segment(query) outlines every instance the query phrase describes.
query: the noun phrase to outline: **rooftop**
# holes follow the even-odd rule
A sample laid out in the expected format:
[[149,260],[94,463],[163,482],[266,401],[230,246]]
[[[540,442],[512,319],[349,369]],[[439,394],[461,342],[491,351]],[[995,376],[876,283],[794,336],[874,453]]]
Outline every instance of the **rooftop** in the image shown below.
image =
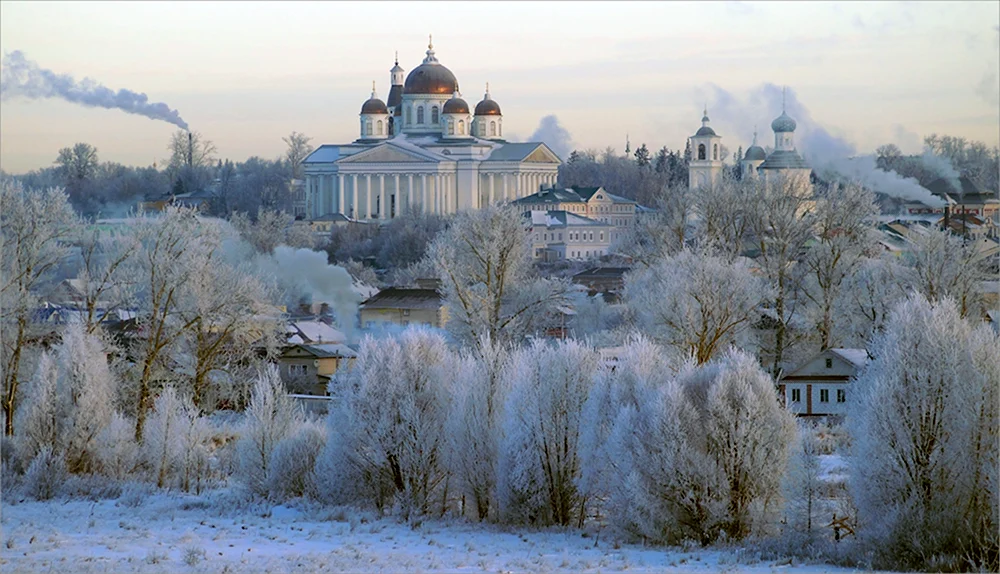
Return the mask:
[[362,309],[438,309],[443,303],[443,296],[437,291],[433,289],[412,289],[391,287],[381,291],[361,304]]

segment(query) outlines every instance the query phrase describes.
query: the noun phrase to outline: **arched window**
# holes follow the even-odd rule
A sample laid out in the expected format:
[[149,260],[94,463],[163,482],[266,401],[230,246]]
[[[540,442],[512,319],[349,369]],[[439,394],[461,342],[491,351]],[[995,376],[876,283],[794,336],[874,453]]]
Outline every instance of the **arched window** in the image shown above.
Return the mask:
[[718,144],[713,144],[713,160],[717,160],[719,159],[718,154]]
[[479,135],[480,137],[484,137],[486,134],[485,123],[481,122],[477,122]]
[[378,120],[376,126],[376,134],[379,135],[383,135],[383,124],[382,120]]
[[417,121],[416,119],[417,124],[423,124],[424,122],[424,110],[423,106],[418,106],[417,109]]
[[412,121],[412,109],[411,107],[407,107],[406,109],[405,107],[406,123],[407,125],[411,125]]
[[438,108],[437,106],[433,106],[431,110],[431,123],[434,124],[438,124],[439,122],[439,113]]
[[459,120],[458,125],[458,134],[461,135],[465,135],[465,125],[464,120]]
[[373,128],[371,120],[366,121],[366,135],[372,135],[373,133]]
[[706,158],[706,152],[705,145],[703,144],[699,144],[698,147],[698,160],[705,160]]
[[448,135],[454,135],[455,133],[455,128],[454,121],[452,120],[448,120]]
[[496,126],[496,122],[491,120],[490,125],[490,136],[495,136],[497,135]]

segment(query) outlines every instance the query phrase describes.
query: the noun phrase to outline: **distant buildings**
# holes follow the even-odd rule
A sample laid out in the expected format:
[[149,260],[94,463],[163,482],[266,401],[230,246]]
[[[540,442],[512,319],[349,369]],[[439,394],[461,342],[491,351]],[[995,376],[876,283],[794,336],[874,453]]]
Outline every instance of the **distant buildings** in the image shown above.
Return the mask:
[[614,227],[610,224],[593,220],[564,210],[527,211],[523,214],[530,222],[528,237],[533,258],[545,261],[554,261],[566,259],[581,260],[593,260],[608,254]]

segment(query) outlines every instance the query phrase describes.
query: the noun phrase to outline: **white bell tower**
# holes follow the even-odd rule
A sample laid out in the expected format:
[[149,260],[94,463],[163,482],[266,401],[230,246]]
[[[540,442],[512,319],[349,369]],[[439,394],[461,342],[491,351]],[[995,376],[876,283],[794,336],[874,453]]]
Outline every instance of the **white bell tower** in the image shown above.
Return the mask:
[[709,119],[706,106],[702,120],[702,126],[691,139],[692,158],[689,165],[689,189],[696,189],[716,183],[723,174],[723,163],[721,159],[721,137],[709,125]]

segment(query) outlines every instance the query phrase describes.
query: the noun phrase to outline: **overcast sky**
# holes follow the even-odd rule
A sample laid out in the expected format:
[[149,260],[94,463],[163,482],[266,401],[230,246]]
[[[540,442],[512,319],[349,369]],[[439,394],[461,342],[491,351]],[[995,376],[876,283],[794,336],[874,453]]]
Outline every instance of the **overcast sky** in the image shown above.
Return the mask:
[[[789,86],[815,122],[865,152],[892,140],[909,152],[919,151],[922,136],[940,132],[997,144],[1000,121],[1000,5],[996,2],[661,2],[456,2],[354,3],[176,2],[4,2],[0,3],[0,52],[20,51],[44,68],[143,93],[176,109],[192,128],[215,142],[220,156],[241,161],[252,155],[275,157],[284,151],[281,137],[296,129],[312,137],[314,144],[347,142],[357,137],[357,114],[375,79],[380,97],[386,98],[394,50],[407,72],[421,63],[431,33],[438,59],[455,73],[470,105],[481,99],[486,81],[503,111],[506,135],[530,136],[545,115],[555,114],[578,148],[623,147],[627,132],[633,144],[679,149],[697,128],[706,99],[710,114],[719,89],[746,100],[764,83]],[[144,166],[163,159],[174,125],[112,110],[88,108],[62,101],[8,99],[0,106],[0,168],[15,173],[52,164],[60,148],[82,141],[96,145],[101,159]],[[749,144],[748,121],[713,123],[731,149]],[[770,141],[769,123],[781,110],[762,105],[747,111],[761,127],[762,144]]]

